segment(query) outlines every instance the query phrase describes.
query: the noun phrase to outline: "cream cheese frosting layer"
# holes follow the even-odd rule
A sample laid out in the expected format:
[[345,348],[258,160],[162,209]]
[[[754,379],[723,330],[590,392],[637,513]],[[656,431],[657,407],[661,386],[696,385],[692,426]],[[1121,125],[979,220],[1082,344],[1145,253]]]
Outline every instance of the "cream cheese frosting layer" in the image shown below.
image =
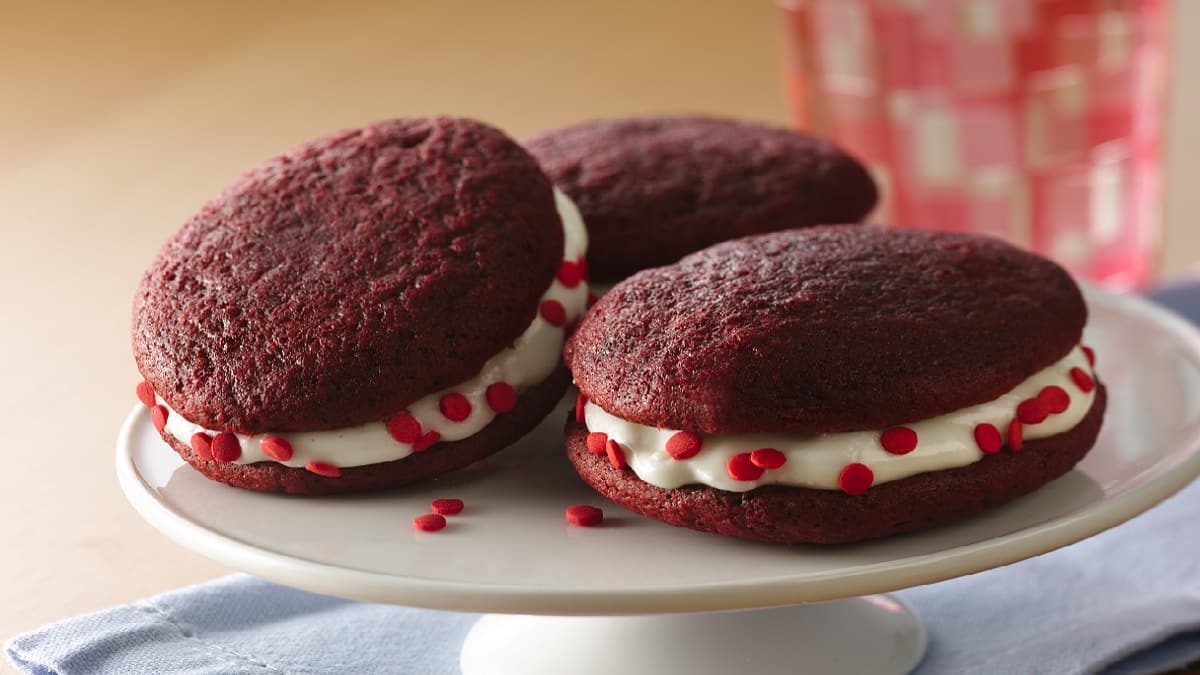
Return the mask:
[[[353,467],[402,459],[417,451],[425,451],[437,442],[462,440],[479,432],[499,414],[488,401],[488,388],[498,383],[505,383],[517,394],[545,380],[557,368],[567,328],[582,316],[587,306],[588,289],[581,262],[587,250],[587,234],[580,212],[567,196],[557,189],[554,193],[556,206],[564,227],[564,248],[562,269],[539,300],[539,311],[530,325],[510,346],[488,360],[477,375],[453,387],[423,397],[398,414],[411,416],[418,424],[422,440],[402,443],[389,431],[387,420],[338,429],[310,432],[269,432],[254,435],[234,434],[241,451],[234,462],[242,464],[273,461],[292,467]],[[165,431],[187,445],[197,433],[212,437],[220,433],[190,422],[156,398],[166,411]],[[284,439],[291,449],[291,457],[281,461],[264,452],[262,440],[266,438]],[[464,399],[469,405],[469,413],[461,417]],[[452,401],[449,417],[445,412],[448,396]]]
[[[584,408],[584,421],[589,432],[607,435],[601,442],[615,441],[632,471],[642,480],[665,490],[697,484],[740,493],[765,485],[782,485],[820,489],[860,491],[847,485],[846,467],[852,467],[849,481],[862,487],[864,473],[867,486],[897,480],[921,473],[965,466],[981,460],[988,451],[994,452],[1015,432],[1026,441],[1065,433],[1080,423],[1091,408],[1096,394],[1090,354],[1078,346],[1065,357],[1037,373],[997,399],[889,430],[860,431],[822,434],[763,433],[718,435],[689,434],[692,447],[699,440],[700,450],[687,459],[676,459],[667,450],[667,444],[680,430],[662,429],[622,420],[589,401]],[[1046,412],[1038,402],[1021,409],[1026,423],[1018,417],[1019,406],[1040,396],[1060,412]],[[981,426],[985,437],[982,441],[976,435]],[[908,447],[915,433],[915,447]]]

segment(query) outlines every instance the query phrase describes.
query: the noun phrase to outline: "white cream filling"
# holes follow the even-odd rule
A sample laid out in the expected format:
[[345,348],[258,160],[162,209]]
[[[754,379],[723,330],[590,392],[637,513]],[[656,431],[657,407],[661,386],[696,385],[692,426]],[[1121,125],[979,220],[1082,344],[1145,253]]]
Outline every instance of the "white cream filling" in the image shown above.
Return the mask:
[[[822,489],[839,489],[839,474],[850,463],[861,463],[872,469],[875,485],[922,473],[964,466],[980,460],[985,455],[974,438],[975,427],[983,422],[993,424],[1007,441],[1007,432],[1019,403],[1036,396],[1047,385],[1061,386],[1071,398],[1067,410],[1051,415],[1038,424],[1022,425],[1022,437],[1027,440],[1049,437],[1072,429],[1088,414],[1095,397],[1095,387],[1084,393],[1069,376],[1072,368],[1080,368],[1094,380],[1094,373],[1083,350],[1077,347],[1061,360],[1043,369],[995,400],[958,410],[951,413],[905,425],[917,433],[918,446],[906,455],[891,454],[882,447],[880,430],[811,435],[791,433],[771,433],[702,435],[702,449],[693,457],[678,461],[665,452],[666,443],[678,430],[662,429],[622,420],[590,402],[584,407],[587,430],[606,434],[624,448],[627,463],[641,480],[667,490],[695,483],[733,492],[745,492],[760,486],[775,484]],[[773,448],[785,454],[786,462],[779,468],[765,470],[758,480],[736,480],[730,474],[726,466],[734,455],[762,448]]]
[[[539,301],[556,300],[565,308],[566,321],[563,326],[554,326],[539,314],[513,344],[488,360],[476,376],[451,388],[428,395],[408,406],[407,411],[420,422],[422,434],[432,431],[440,434],[439,442],[460,440],[477,433],[489,424],[497,415],[487,403],[485,390],[493,383],[506,382],[519,393],[545,380],[557,367],[565,337],[565,327],[582,316],[586,309],[588,290],[586,280],[569,289],[556,277]],[[293,456],[282,464],[293,467],[303,467],[311,461],[342,467],[358,466],[398,460],[413,453],[413,444],[396,441],[389,433],[384,421],[330,430],[307,432],[266,432],[252,436],[237,434],[242,456],[235,463],[246,464],[274,460],[263,452],[260,443],[264,436],[276,436],[286,439],[293,447]],[[586,254],[587,233],[579,211],[567,196],[555,189],[555,201],[564,229],[564,261],[573,263]],[[218,434],[187,420],[169,407],[165,430],[186,445],[195,433]],[[442,415],[439,406],[442,397],[451,393],[463,394],[471,404],[470,416],[460,421],[451,421]],[[436,446],[424,451],[436,451]]]

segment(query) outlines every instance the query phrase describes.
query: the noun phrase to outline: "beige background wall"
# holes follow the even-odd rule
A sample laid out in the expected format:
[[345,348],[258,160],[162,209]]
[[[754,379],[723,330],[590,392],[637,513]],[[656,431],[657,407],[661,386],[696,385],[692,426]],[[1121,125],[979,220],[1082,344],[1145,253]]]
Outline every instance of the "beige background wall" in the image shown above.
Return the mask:
[[1169,95],[1167,169],[1166,218],[1163,264],[1164,276],[1176,276],[1200,259],[1200,224],[1195,216],[1200,210],[1200,127],[1195,123],[1200,117],[1200,78],[1195,75],[1200,63],[1200,3],[1189,0],[1176,0],[1170,4],[1175,12],[1172,28],[1173,38],[1172,90]]

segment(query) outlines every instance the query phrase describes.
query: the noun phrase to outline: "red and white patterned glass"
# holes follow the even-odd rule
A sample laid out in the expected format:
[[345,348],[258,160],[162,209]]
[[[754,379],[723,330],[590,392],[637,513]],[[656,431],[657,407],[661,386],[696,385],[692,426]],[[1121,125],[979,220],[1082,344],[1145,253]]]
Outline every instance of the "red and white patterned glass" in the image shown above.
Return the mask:
[[1140,287],[1153,277],[1161,229],[1161,164],[1166,46],[1164,0],[782,0],[786,82],[797,126],[831,137],[870,165],[884,197],[872,219],[896,225],[994,234],[1054,258],[1077,275],[1116,288]]

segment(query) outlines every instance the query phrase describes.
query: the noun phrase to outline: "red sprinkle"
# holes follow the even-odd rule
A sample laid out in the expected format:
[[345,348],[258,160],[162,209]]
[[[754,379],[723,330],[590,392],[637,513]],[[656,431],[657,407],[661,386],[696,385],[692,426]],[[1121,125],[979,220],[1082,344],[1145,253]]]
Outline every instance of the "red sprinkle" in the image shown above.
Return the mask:
[[431,501],[431,509],[434,514],[443,515],[453,515],[461,513],[464,508],[464,504],[463,500],[455,498],[442,498]]
[[233,462],[241,457],[241,449],[239,440],[233,432],[220,432],[212,439],[211,446],[211,450],[213,458],[222,462]]
[[872,484],[874,479],[873,470],[861,463],[852,463],[845,466],[839,474],[839,484],[843,491],[851,495],[860,495],[866,492]]
[[540,315],[550,324],[556,326],[563,326],[566,320],[566,313],[564,307],[560,302],[551,299],[543,301],[540,306]]
[[583,279],[583,275],[577,263],[569,261],[564,261],[561,266],[557,274],[558,281],[568,288],[575,288]]
[[580,424],[583,424],[585,420],[585,406],[589,400],[581,393],[576,397],[575,408],[575,421]]
[[1038,424],[1042,422],[1046,419],[1050,412],[1045,403],[1041,398],[1035,397],[1036,398],[1027,399],[1018,404],[1016,411],[1017,418],[1022,424],[1031,425]]
[[1050,385],[1043,388],[1038,394],[1038,398],[1045,406],[1050,413],[1056,414],[1064,412],[1069,408],[1070,402],[1070,396],[1063,388],[1056,385]]
[[586,257],[582,256],[577,259],[576,264],[577,267],[580,271],[581,278],[586,281],[590,278],[590,273],[587,262]]
[[989,423],[979,423],[974,430],[974,437],[977,444],[981,451],[987,454],[993,454],[999,451],[1003,445],[1003,439],[997,427]]
[[142,381],[137,384],[136,389],[137,398],[147,407],[153,407],[156,403],[154,391],[148,382]]
[[155,405],[150,410],[150,415],[152,423],[155,428],[159,433],[163,433],[169,412],[165,406],[161,405]]
[[599,299],[597,295],[593,292],[589,291],[587,296],[586,303],[586,307],[590,309]]
[[759,479],[765,471],[762,468],[754,464],[751,457],[751,453],[742,452],[737,454],[730,458],[727,464],[727,472],[734,480],[743,481],[753,481]]
[[421,452],[427,449],[439,440],[440,440],[440,433],[435,431],[430,431],[422,436],[413,443],[413,452]]
[[452,421],[456,422],[460,422],[468,418],[471,413],[472,407],[468,399],[463,395],[459,393],[451,393],[442,397],[439,403],[439,407],[443,416]]
[[606,452],[606,447],[608,439],[606,433],[594,432],[587,435],[586,442],[588,451],[594,455],[604,455]]
[[412,415],[406,412],[401,412],[389,419],[386,426],[390,435],[398,442],[411,444],[416,442],[421,437],[421,426],[418,420]]
[[907,427],[900,426],[887,429],[881,435],[880,440],[881,444],[886,451],[893,454],[901,455],[909,453],[917,447],[918,441],[918,437],[915,431]]
[[294,451],[290,442],[283,438],[275,436],[264,436],[260,442],[260,446],[264,454],[279,462],[285,462],[289,460],[293,457]]
[[191,447],[197,456],[203,460],[211,460],[213,456],[211,447],[212,439],[209,435],[201,432],[198,432],[193,434],[190,440]]
[[667,441],[665,447],[666,451],[673,459],[682,460],[694,457],[702,449],[702,439],[697,433],[686,431],[679,431],[670,437]]
[[1085,393],[1090,392],[1094,387],[1094,382],[1088,374],[1080,368],[1075,367],[1070,370],[1070,376],[1079,389]]
[[1021,450],[1023,443],[1022,430],[1019,418],[1014,418],[1010,423],[1008,430],[1008,438],[1010,449],[1014,452],[1018,452]]
[[307,470],[315,474],[325,477],[336,478],[341,476],[341,471],[339,467],[331,464],[322,462],[310,461],[304,466]]
[[600,525],[603,520],[603,511],[599,508],[588,505],[573,505],[566,508],[565,514],[567,523],[578,526],[589,527]]
[[751,462],[756,466],[763,469],[776,469],[783,466],[787,462],[787,457],[779,450],[772,448],[761,448],[755,450],[750,453]]
[[1095,367],[1095,354],[1092,348],[1086,346],[1080,345],[1091,367]]
[[609,439],[605,447],[608,458],[611,464],[618,469],[623,469],[627,466],[627,462],[623,448],[615,440]]
[[517,396],[515,391],[512,386],[505,382],[497,382],[488,386],[485,395],[486,401],[493,411],[500,413],[505,413],[509,412],[515,408],[517,400]]
[[446,527],[447,521],[443,515],[435,514],[424,514],[413,519],[413,526],[416,530],[428,532],[432,532],[441,530]]

